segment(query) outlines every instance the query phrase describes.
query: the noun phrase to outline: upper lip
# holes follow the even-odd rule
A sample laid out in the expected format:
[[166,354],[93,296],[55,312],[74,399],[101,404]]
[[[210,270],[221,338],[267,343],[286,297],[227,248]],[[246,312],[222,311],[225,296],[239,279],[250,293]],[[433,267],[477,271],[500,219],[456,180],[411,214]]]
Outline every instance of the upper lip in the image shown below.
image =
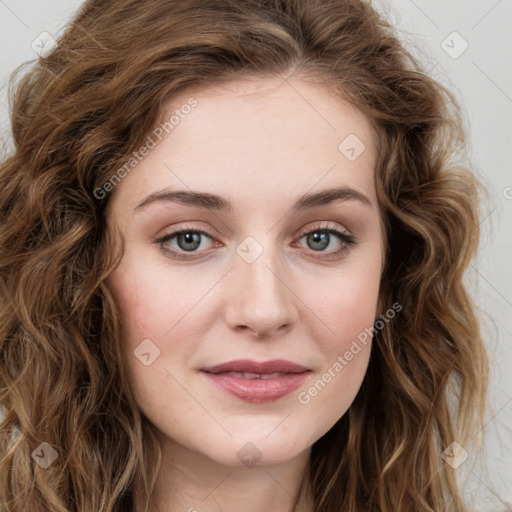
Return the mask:
[[236,360],[209,367],[204,367],[200,370],[209,373],[236,372],[247,372],[260,374],[281,373],[301,373],[308,370],[308,368],[290,361],[279,359],[260,362],[245,359],[243,360]]

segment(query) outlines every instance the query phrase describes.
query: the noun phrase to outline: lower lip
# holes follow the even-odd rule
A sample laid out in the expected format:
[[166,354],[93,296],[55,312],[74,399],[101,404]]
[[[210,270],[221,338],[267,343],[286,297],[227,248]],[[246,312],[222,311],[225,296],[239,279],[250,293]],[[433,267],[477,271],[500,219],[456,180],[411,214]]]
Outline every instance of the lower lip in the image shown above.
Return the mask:
[[268,379],[249,379],[227,375],[217,374],[201,372],[216,384],[231,394],[246,401],[259,403],[276,400],[285,396],[291,393],[303,384],[309,372],[309,370],[301,373],[289,373],[279,377]]

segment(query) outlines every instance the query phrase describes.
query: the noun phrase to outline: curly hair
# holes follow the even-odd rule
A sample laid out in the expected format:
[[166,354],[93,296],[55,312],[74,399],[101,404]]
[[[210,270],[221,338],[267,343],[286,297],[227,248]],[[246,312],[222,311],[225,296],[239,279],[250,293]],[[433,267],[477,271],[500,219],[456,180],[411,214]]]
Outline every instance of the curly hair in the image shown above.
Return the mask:
[[[370,363],[361,388],[346,414],[312,448],[309,474],[315,512],[397,512],[468,511],[460,493],[455,470],[444,462],[442,453],[454,440],[469,451],[483,422],[488,374],[488,363],[475,306],[462,279],[478,245],[480,181],[458,160],[465,141],[461,110],[453,94],[429,76],[419,62],[407,51],[392,27],[368,2],[357,0],[87,0],[49,55],[39,58],[22,77],[11,82],[13,149],[0,166],[0,403],[5,413],[0,428],[0,500],[2,512],[40,511],[79,512],[122,512],[134,509],[133,489],[140,483],[150,497],[162,459],[155,432],[136,404],[122,356],[120,317],[106,279],[121,259],[113,250],[113,234],[104,217],[109,198],[96,195],[156,126],[164,104],[182,91],[231,81],[240,76],[281,76],[290,72],[323,86],[358,108],[371,122],[377,135],[378,155],[375,182],[386,238],[386,256],[380,291],[383,304],[400,303],[404,311],[375,334]],[[34,463],[33,454],[44,441],[59,455],[46,470]]]

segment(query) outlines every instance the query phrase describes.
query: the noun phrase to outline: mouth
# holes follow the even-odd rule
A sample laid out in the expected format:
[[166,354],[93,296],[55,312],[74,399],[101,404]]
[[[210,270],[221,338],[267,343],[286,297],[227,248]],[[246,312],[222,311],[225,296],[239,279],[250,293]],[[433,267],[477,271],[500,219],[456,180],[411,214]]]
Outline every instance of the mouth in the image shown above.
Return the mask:
[[231,395],[246,401],[258,403],[276,400],[289,394],[301,386],[311,370],[301,365],[285,360],[277,360],[262,362],[246,360],[238,360],[210,367],[202,368],[201,372],[219,388],[227,392]]
[[241,378],[248,379],[261,379],[265,380],[284,376],[289,374],[284,372],[266,373],[239,372],[231,371],[233,372],[228,372],[212,373],[215,375],[224,375]]

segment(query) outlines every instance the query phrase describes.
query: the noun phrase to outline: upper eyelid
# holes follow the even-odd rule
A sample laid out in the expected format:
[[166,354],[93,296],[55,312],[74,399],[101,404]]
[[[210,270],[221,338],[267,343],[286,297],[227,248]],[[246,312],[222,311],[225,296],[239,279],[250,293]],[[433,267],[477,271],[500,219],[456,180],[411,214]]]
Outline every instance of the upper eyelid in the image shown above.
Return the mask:
[[[299,235],[301,237],[313,231],[334,230],[338,231],[342,233],[350,236],[354,236],[350,230],[345,227],[334,226],[326,223],[328,221],[322,221],[326,224],[322,225],[318,225],[307,228],[300,230]],[[159,237],[160,239],[168,237],[172,237],[182,233],[191,232],[198,232],[207,236],[211,238],[216,238],[215,234],[210,230],[203,228],[194,227],[190,226],[185,226],[171,231],[170,232]]]
[[[328,225],[327,221],[323,221],[325,224],[303,229],[298,236],[297,240],[299,240],[311,232],[320,231],[329,231],[336,236],[344,243],[348,243],[348,240],[343,240],[343,235],[346,235],[353,243],[358,241],[356,236],[351,233],[351,231],[344,227],[343,228],[336,226]],[[212,233],[205,229],[189,226],[183,226],[185,227],[175,229],[169,233],[157,238],[155,241],[159,243],[164,243],[168,240],[172,239],[180,234],[190,232],[196,232],[206,236],[216,243],[218,243],[217,237]]]

